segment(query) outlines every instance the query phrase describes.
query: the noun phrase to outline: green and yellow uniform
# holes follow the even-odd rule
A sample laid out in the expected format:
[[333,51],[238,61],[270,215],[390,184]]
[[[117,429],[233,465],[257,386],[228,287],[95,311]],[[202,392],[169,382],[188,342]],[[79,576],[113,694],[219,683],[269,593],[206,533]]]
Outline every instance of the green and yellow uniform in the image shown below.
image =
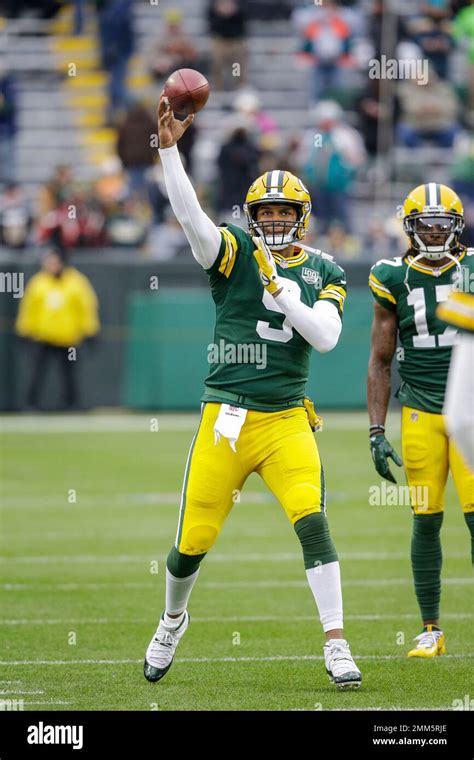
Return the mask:
[[410,254],[392,259],[382,259],[373,266],[370,273],[369,284],[375,300],[385,308],[396,313],[400,345],[397,352],[401,385],[396,394],[402,405],[402,453],[409,486],[428,487],[428,504],[412,505],[415,512],[440,513],[444,508],[444,494],[448,471],[452,472],[462,507],[465,512],[474,512],[474,480],[453,442],[448,438],[442,413],[452,349],[457,339],[457,330],[440,320],[436,312],[439,305],[447,300],[453,289],[453,275],[469,279],[474,272],[474,250],[461,250],[457,257],[458,265],[452,261],[442,266],[429,266],[415,262]]
[[[263,411],[275,411],[295,405],[301,405],[308,377],[311,346],[289,323],[288,319],[279,308],[274,298],[262,287],[253,253],[255,246],[250,235],[236,225],[221,226],[222,242],[218,257],[208,272],[212,295],[216,308],[216,323],[213,343],[217,346],[244,346],[265,347],[266,367],[258,370],[253,363],[211,363],[203,401],[228,401],[226,393],[241,397],[238,406]],[[292,259],[286,259],[277,253],[273,254],[279,274],[306,305],[312,308],[318,299],[325,299],[334,304],[342,318],[346,289],[346,278],[343,270],[325,254],[311,255],[296,246]]]
[[[187,464],[175,547],[181,554],[200,555],[208,551],[214,543],[239,491],[250,473],[258,472],[281,504],[292,524],[311,514],[325,511],[324,475],[317,447],[303,403],[308,375],[311,346],[291,325],[271,295],[264,289],[253,253],[255,246],[249,234],[234,225],[220,227],[222,241],[217,259],[207,272],[216,309],[215,346],[258,346],[266,350],[265,367],[246,362],[213,361],[206,381],[200,425],[192,445]],[[298,294],[303,303],[311,307],[321,298],[334,304],[342,318],[346,287],[344,271],[326,255],[310,255],[296,245],[293,257],[286,259],[274,252],[279,276]],[[222,402],[249,409],[234,453],[225,437],[215,444],[213,429]],[[321,562],[332,561],[336,558],[332,551]]]

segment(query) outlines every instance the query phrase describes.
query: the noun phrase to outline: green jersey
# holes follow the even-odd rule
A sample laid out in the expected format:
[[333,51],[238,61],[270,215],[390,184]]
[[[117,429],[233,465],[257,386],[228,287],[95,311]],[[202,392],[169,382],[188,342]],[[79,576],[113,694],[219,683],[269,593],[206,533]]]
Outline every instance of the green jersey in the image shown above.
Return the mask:
[[452,261],[440,267],[432,267],[417,262],[409,266],[415,257],[410,254],[392,259],[382,259],[371,268],[369,284],[374,297],[378,303],[397,314],[400,347],[396,351],[402,383],[396,394],[402,404],[432,413],[442,413],[452,348],[457,341],[457,330],[439,319],[436,314],[438,305],[447,300],[453,289],[453,275],[459,276],[462,281],[470,281],[474,268],[474,249],[462,250],[457,257],[458,264]]
[[[222,240],[217,260],[207,271],[216,308],[216,321],[213,343],[208,346],[208,357],[210,368],[202,401],[232,402],[246,408],[267,411],[276,411],[292,405],[300,405],[305,395],[305,388],[308,377],[311,346],[294,328],[273,297],[264,288],[260,278],[258,265],[253,255],[255,246],[250,235],[236,225],[223,225],[220,229]],[[346,293],[345,272],[328,256],[319,252],[314,256],[296,247],[294,255],[287,260],[276,252],[274,256],[279,276],[284,280],[285,284],[303,303],[312,308],[318,299],[326,299],[335,305],[341,317]]]

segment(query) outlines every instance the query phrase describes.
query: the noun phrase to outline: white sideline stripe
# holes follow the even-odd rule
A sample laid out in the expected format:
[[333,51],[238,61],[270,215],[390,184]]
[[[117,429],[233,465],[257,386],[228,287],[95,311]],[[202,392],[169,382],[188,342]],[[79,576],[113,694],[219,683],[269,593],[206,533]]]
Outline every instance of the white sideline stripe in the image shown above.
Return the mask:
[[[178,415],[161,413],[137,414],[117,413],[119,414],[85,413],[74,415],[51,415],[46,413],[33,415],[0,415],[0,433],[28,434],[71,433],[99,433],[140,432],[156,435],[162,433],[195,431],[200,419],[197,407],[196,414],[192,413]],[[324,413],[325,430],[366,430],[369,424],[366,411],[356,412],[339,412]],[[399,426],[399,413],[390,413],[387,418],[388,426],[395,431]],[[158,420],[158,431],[150,432],[150,422],[153,418]]]
[[[0,564],[34,564],[75,563],[141,563],[148,563],[152,561],[157,561],[157,557],[138,555],[112,555],[108,556],[94,555],[59,555],[55,556],[36,556],[0,557]],[[292,552],[268,554],[264,553],[256,553],[234,554],[230,552],[226,554],[220,553],[209,554],[206,558],[206,563],[219,562],[289,562],[302,560],[302,552]],[[407,553],[398,552],[339,552],[339,560],[378,560],[382,561],[391,560],[409,560]],[[451,558],[458,558],[458,555],[451,555]],[[447,559],[450,555],[444,555]]]
[[[130,619],[94,618],[85,618],[83,619],[8,619],[0,620],[0,625],[9,626],[34,625],[40,626],[47,625],[142,625],[150,624],[150,620]],[[218,623],[267,622],[282,622],[282,617],[277,615],[249,616],[227,616],[197,617],[193,616],[192,623]],[[348,621],[376,621],[410,619],[419,619],[419,613],[406,613],[402,614],[344,614],[344,619]],[[474,613],[443,613],[442,618],[458,620],[474,618]],[[319,622],[316,613],[312,615],[298,616],[298,622]],[[13,683],[8,681],[0,682],[0,686],[3,683]]]
[[[208,663],[241,662],[263,662],[286,661],[324,661],[324,655],[278,655],[276,656],[252,657],[237,657],[195,658],[181,658],[175,662],[182,663]],[[83,660],[24,660],[0,661],[0,666],[45,665],[56,665],[60,666],[65,665],[114,665],[143,664],[143,658],[138,659],[108,660],[85,659]],[[407,659],[405,654],[398,655],[354,655],[355,660],[393,660],[404,661]],[[460,653],[458,654],[448,654],[442,655],[443,659],[461,659],[474,657],[474,653]]]
[[[156,586],[153,581],[147,582],[120,582],[114,583],[110,582],[49,584],[9,583],[1,584],[0,588],[7,591],[22,590],[35,590],[40,591],[44,590],[71,591],[94,590],[124,588],[142,588],[155,590]],[[263,581],[231,581],[225,582],[203,581],[199,584],[200,588],[214,589],[237,588],[248,589],[277,588],[281,589],[300,588],[306,588],[309,583],[305,580],[284,581],[267,580]],[[414,584],[411,578],[393,578],[389,579],[351,579],[343,582],[343,588],[352,587],[380,587],[401,585],[405,586]],[[442,582],[446,585],[474,585],[474,580],[469,578],[445,578]]]

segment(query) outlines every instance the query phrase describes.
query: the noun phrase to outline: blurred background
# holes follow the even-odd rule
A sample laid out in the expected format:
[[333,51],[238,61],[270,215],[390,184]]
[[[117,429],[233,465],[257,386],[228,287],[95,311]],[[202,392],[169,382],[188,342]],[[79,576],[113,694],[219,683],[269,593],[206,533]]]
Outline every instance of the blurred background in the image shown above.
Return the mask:
[[[313,215],[308,243],[333,255],[346,270],[349,290],[343,335],[337,348],[325,357],[314,356],[309,392],[320,407],[363,408],[372,305],[367,283],[370,265],[382,257],[400,255],[407,248],[399,211],[406,193],[415,185],[433,180],[454,186],[464,202],[467,223],[462,242],[474,246],[474,2],[439,0],[307,0],[0,0],[0,269],[2,276],[0,306],[0,410],[83,410],[107,407],[168,410],[196,410],[207,370],[207,345],[211,342],[214,311],[205,274],[195,262],[169,207],[157,147],[155,108],[165,79],[175,68],[194,67],[209,77],[211,98],[178,146],[203,206],[217,223],[226,221],[246,227],[242,207],[251,180],[272,168],[288,169],[306,181],[313,199]],[[413,65],[411,77],[390,74],[387,60]],[[381,63],[384,74],[376,73],[374,61]]]

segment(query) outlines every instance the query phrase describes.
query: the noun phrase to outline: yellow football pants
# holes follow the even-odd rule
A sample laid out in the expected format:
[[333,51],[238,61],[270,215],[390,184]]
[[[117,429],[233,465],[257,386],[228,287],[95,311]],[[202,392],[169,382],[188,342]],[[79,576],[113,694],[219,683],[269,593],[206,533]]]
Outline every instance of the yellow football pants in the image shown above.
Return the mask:
[[474,475],[466,465],[453,441],[447,434],[444,416],[440,414],[429,413],[408,407],[402,407],[402,455],[409,487],[414,487],[416,494],[420,494],[423,488],[427,494],[427,502],[413,507],[415,514],[441,513],[444,509],[444,495],[449,470],[451,471],[456,489],[464,513],[474,512]]
[[204,405],[198,430],[191,446],[186,467],[176,542],[177,551],[189,555],[206,553],[215,543],[223,524],[247,478],[253,472],[257,472],[283,507],[292,524],[309,514],[325,510],[325,497],[324,476],[316,443],[304,407],[295,407],[276,412],[262,412],[249,410],[236,445],[236,453],[231,449],[228,439],[222,437],[215,446],[213,429],[221,404],[209,402]]

